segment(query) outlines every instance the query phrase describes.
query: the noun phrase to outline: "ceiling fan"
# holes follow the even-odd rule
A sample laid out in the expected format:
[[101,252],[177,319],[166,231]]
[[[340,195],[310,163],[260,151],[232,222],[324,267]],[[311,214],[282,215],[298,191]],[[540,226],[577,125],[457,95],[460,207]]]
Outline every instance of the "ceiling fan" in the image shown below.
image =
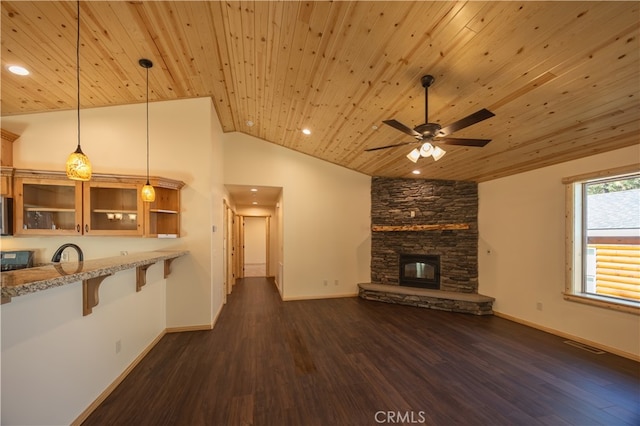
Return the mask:
[[421,78],[421,83],[425,90],[425,123],[419,125],[412,129],[405,125],[394,119],[382,121],[386,124],[416,139],[415,141],[406,142],[390,145],[366,149],[365,151],[373,151],[414,144],[422,144],[419,150],[417,147],[406,156],[415,163],[421,157],[427,157],[431,156],[437,161],[447,152],[438,146],[433,146],[431,142],[442,144],[477,147],[483,147],[491,141],[490,139],[477,139],[455,138],[447,137],[452,133],[492,117],[496,114],[486,109],[482,109],[445,127],[437,123],[428,123],[428,89],[436,79],[430,75],[426,75]]

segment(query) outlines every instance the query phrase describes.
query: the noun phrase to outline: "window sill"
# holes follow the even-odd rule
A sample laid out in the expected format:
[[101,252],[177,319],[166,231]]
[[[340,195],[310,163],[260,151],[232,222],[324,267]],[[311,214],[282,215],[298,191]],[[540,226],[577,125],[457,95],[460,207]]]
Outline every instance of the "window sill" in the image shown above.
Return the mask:
[[590,305],[608,309],[640,315],[640,302],[629,301],[583,293],[563,293],[565,301],[566,300]]

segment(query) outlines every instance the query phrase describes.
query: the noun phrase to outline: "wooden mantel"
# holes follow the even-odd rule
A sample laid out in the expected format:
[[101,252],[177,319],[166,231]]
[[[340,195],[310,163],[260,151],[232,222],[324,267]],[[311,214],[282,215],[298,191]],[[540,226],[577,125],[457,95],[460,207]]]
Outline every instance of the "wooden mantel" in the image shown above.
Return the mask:
[[422,231],[445,230],[465,230],[470,228],[470,225],[465,223],[457,223],[453,224],[427,224],[405,225],[372,225],[372,231],[377,232],[384,232],[407,231]]

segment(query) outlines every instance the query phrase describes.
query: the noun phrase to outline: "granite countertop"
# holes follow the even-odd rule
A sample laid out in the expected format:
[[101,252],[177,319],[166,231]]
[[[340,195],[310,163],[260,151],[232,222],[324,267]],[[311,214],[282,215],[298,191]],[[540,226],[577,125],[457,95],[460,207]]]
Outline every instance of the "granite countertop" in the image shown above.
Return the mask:
[[151,251],[149,252],[132,253],[125,256],[119,256],[90,260],[86,260],[82,262],[67,262],[51,264],[37,267],[5,272],[1,273],[1,295],[3,300],[19,296],[37,292],[75,282],[112,274],[116,272],[141,266],[153,264],[157,262],[176,258],[188,254],[188,251]]

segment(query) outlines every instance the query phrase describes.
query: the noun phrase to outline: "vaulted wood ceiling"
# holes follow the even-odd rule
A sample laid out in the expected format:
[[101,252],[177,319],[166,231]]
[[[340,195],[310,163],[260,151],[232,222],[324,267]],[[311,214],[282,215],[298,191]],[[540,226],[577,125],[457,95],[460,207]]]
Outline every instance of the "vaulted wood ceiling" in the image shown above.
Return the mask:
[[[139,58],[149,58],[156,64],[150,71],[151,101],[211,96],[225,132],[238,131],[372,176],[413,177],[411,170],[420,169],[422,178],[454,179],[483,181],[640,143],[640,2],[478,2],[250,1],[244,2],[192,1],[86,1],[81,3],[81,102],[82,108],[143,102],[145,98],[145,70],[138,65]],[[2,1],[2,116],[76,108],[76,2],[53,1]],[[429,90],[429,121],[447,125],[485,107],[497,116],[455,133],[456,137],[493,139],[483,148],[441,146],[448,152],[438,163],[427,157],[414,164],[405,157],[414,146],[369,152],[364,149],[413,140],[381,121],[394,118],[412,127],[424,122],[424,91],[419,82],[423,75],[432,74],[436,80]],[[21,64],[32,72],[25,78],[6,72],[8,64]],[[309,137],[300,132],[305,126],[313,131]]]

